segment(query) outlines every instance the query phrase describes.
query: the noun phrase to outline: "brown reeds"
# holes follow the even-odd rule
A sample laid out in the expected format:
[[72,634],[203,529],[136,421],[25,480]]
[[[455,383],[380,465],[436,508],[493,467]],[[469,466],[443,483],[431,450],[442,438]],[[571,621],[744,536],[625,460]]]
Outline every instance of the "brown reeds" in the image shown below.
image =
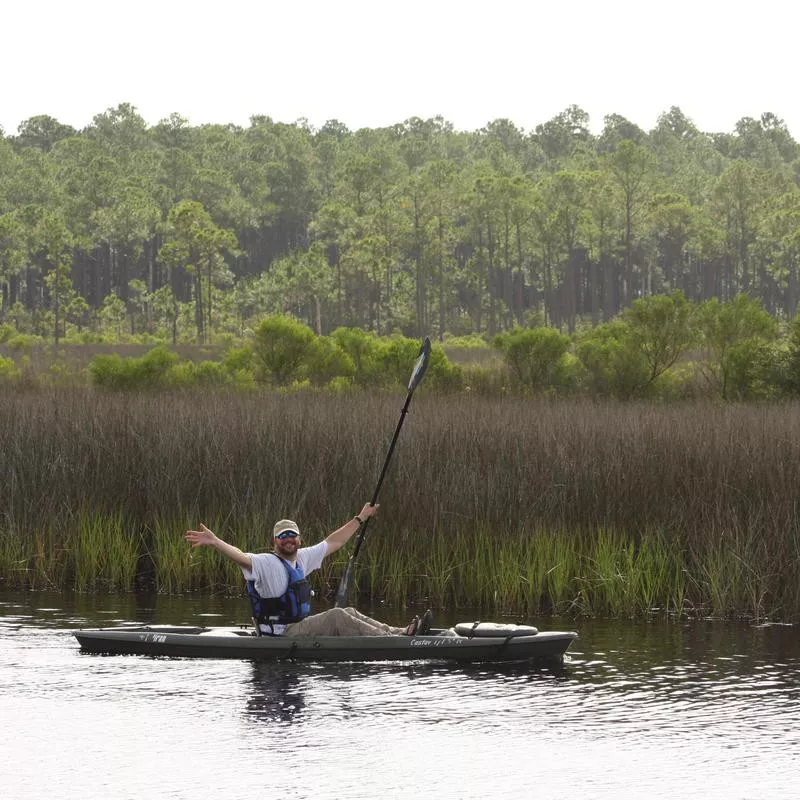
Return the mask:
[[[796,494],[800,481],[800,405],[731,406],[694,404],[668,406],[441,396],[419,392],[401,437],[381,497],[382,512],[369,534],[357,576],[360,591],[401,604],[426,598],[434,604],[483,606],[519,612],[570,611],[598,614],[642,614],[656,608],[668,611],[794,619],[800,616],[800,527]],[[268,547],[271,524],[280,517],[298,518],[307,540],[316,541],[353,515],[371,495],[403,398],[364,394],[276,393],[230,394],[221,393],[109,394],[88,390],[32,391],[5,389],[0,397],[0,577],[5,585],[120,590],[147,584],[171,593],[203,588],[239,590],[238,571],[208,551],[188,551],[182,531],[203,521],[225,538],[252,552]],[[318,589],[334,589],[346,551],[317,575]]]

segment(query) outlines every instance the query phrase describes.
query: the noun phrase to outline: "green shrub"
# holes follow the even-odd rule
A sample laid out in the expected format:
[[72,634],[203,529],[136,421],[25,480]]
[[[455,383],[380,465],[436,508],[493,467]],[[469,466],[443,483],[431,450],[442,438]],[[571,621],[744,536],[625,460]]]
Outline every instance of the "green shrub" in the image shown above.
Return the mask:
[[21,375],[20,371],[13,360],[9,358],[0,357],[0,383],[11,382],[19,379]]
[[682,291],[678,290],[668,295],[652,295],[637,299],[623,314],[623,318],[630,331],[629,341],[640,353],[647,365],[648,376],[647,383],[651,383],[660,375],[675,364],[678,359],[691,345],[695,338],[695,331],[692,324],[695,306],[687,301]]
[[640,350],[634,346],[630,336],[630,327],[624,321],[612,321],[588,330],[578,336],[575,347],[576,354],[586,369],[586,385],[592,395],[628,399],[641,395],[649,381],[648,364]]
[[89,367],[92,382],[99,387],[116,390],[155,388],[169,384],[168,374],[179,358],[163,346],[158,346],[139,358],[134,357],[124,358],[117,354],[96,356],[92,360]]
[[330,336],[342,350],[350,357],[355,369],[354,380],[360,385],[373,384],[382,383],[384,366],[382,359],[383,347],[381,340],[373,333],[356,328],[339,327]]
[[[743,398],[749,396],[758,396],[763,390],[763,374],[771,357],[763,346],[777,339],[778,323],[763,307],[761,302],[744,295],[738,295],[733,301],[722,303],[716,298],[703,302],[697,309],[695,316],[695,324],[705,351],[703,370],[710,384],[715,385],[723,399]],[[751,365],[747,359],[754,359],[756,363]]]
[[298,379],[293,381],[289,384],[279,388],[280,393],[289,394],[299,392],[307,392],[315,390],[309,379]]
[[173,389],[188,389],[196,386],[195,364],[189,361],[173,364],[163,377],[163,385]]
[[223,363],[207,360],[192,365],[195,383],[202,387],[228,386],[231,382],[231,375]]
[[104,388],[113,389],[130,388],[130,375],[132,371],[127,361],[117,354],[95,356],[90,362],[89,369],[92,382],[96,385]]
[[320,385],[328,383],[336,377],[352,378],[357,371],[350,355],[344,351],[334,339],[327,337],[317,337],[306,351],[305,360],[302,370],[313,384]]
[[252,372],[245,370],[236,370],[231,374],[232,384],[235,388],[242,390],[250,390],[255,389],[257,385],[254,374]]
[[692,362],[682,362],[665,371],[654,380],[649,388],[649,395],[661,401],[675,401],[701,397],[705,396],[702,385],[697,383],[696,365]]
[[474,332],[473,334],[461,336],[446,336],[444,344],[447,348],[472,349],[489,349],[490,346],[484,337]]
[[537,328],[533,329],[517,328],[508,333],[499,334],[493,341],[493,346],[502,352],[514,382],[517,386],[539,391],[552,386],[557,380],[562,361],[570,346],[570,339],[551,328]]
[[781,390],[780,368],[783,354],[775,343],[754,339],[737,344],[730,348],[728,356],[729,360],[728,395],[729,399],[747,400],[768,399],[777,395]]
[[297,377],[309,350],[313,345],[315,335],[310,329],[290,317],[279,315],[265,317],[254,331],[253,348],[256,360],[264,376],[272,379],[280,385],[286,385]]
[[552,373],[551,380],[552,389],[561,394],[573,394],[578,392],[585,383],[587,375],[586,369],[581,361],[574,355],[567,352],[557,362]]
[[[381,361],[385,378],[394,385],[408,386],[414,364],[420,350],[420,341],[398,335],[382,340]],[[449,361],[441,345],[432,345],[431,354],[424,381],[424,386],[444,391],[451,391],[459,389],[463,386],[463,369]]]
[[777,372],[776,379],[779,383],[783,393],[791,397],[800,397],[800,315],[789,323],[785,348],[777,354]]
[[0,326],[0,344],[6,343],[16,332],[15,328],[11,324],[5,323]]
[[389,338],[383,339],[380,355],[380,360],[383,374],[388,382],[394,385],[400,384],[407,387],[414,363],[419,353],[420,343],[416,340],[399,335],[395,335]]
[[353,379],[342,376],[338,376],[331,379],[326,386],[326,389],[334,393],[344,393],[352,391],[354,388]]
[[255,369],[255,353],[251,347],[233,347],[226,351],[223,357],[222,362],[227,370],[232,373],[248,372],[252,375]]
[[164,377],[163,384],[172,388],[215,388],[233,385],[236,381],[236,374],[227,369],[225,365],[219,362],[211,361],[203,361],[196,363],[187,361],[175,364],[170,368]]
[[45,341],[43,337],[31,334],[16,333],[7,339],[6,344],[10,350],[20,352],[24,351],[29,352],[34,347],[42,345]]
[[[429,362],[424,381],[425,385],[438,391],[457,391],[463,388],[463,368],[449,361],[441,345],[433,345]],[[407,384],[413,364],[413,360],[409,368],[409,373],[405,379]]]

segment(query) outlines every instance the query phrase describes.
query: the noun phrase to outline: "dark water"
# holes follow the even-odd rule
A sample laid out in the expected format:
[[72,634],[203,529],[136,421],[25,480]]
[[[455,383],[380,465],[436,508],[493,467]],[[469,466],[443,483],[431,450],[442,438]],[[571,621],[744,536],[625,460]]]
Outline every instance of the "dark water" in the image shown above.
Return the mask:
[[[0,797],[12,800],[59,798],[427,798],[800,798],[800,639],[797,628],[695,623],[539,620],[541,629],[576,629],[581,633],[562,671],[536,671],[527,665],[479,666],[372,664],[306,665],[81,655],[70,630],[133,620],[166,623],[236,624],[245,616],[241,601],[203,599],[76,598],[40,595],[0,595]],[[438,613],[437,623],[468,620],[471,615]]]

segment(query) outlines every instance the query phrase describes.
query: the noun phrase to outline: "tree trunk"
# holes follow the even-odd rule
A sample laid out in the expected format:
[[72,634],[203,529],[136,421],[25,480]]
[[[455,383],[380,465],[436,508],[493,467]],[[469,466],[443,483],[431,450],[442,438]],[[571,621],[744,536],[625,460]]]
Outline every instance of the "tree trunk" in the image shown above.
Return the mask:
[[478,271],[477,282],[477,289],[478,299],[475,322],[476,329],[478,333],[482,333],[483,317],[482,313],[483,309],[484,298],[483,294],[485,282],[485,259],[482,228],[479,226],[477,232],[478,239],[477,262]]
[[513,269],[510,254],[510,221],[508,212],[506,210],[504,220],[503,256],[504,258],[503,281],[503,286],[502,297],[505,303],[505,323],[506,327],[511,327],[508,317],[508,313],[513,313],[513,277],[512,273]]
[[487,278],[487,288],[489,300],[489,334],[492,338],[497,331],[496,309],[494,287],[494,245],[492,227],[490,222],[488,228],[488,255]]
[[524,293],[525,283],[523,265],[523,252],[521,226],[518,219],[516,225],[517,263],[517,280],[515,283],[515,314],[518,325],[522,326],[524,315]]
[[60,282],[59,265],[55,264],[55,280],[54,285],[55,299],[55,329],[54,333],[55,347],[58,348],[60,338],[59,334],[60,312]]
[[198,271],[194,276],[195,312],[195,316],[197,335],[197,339],[200,344],[204,343],[204,320],[201,279]]
[[633,199],[631,193],[626,193],[626,221],[625,244],[625,275],[623,289],[622,302],[625,308],[629,305],[633,296],[633,269],[632,246],[632,211]]
[[569,335],[574,334],[576,327],[576,302],[578,282],[577,277],[578,270],[577,259],[577,254],[574,248],[570,250],[567,267],[566,292],[566,313]]
[[414,198],[414,251],[416,294],[416,314],[417,334],[422,338],[426,329],[426,303],[425,280],[423,272],[424,268],[422,254],[421,213],[419,207],[419,198],[415,193]]
[[439,301],[439,341],[444,343],[445,325],[444,280],[444,230],[441,212],[439,216],[438,233],[438,251],[439,285],[438,289]]
[[212,294],[213,290],[212,281],[212,270],[211,261],[209,261],[207,280],[208,287],[207,292],[207,325],[204,334],[204,343],[209,344],[213,335],[212,304]]
[[319,297],[315,294],[313,298],[315,307],[315,328],[317,336],[322,336],[322,324],[321,303]]
[[794,257],[790,263],[786,296],[786,314],[789,319],[794,319],[797,313],[798,295],[798,285],[797,266]]

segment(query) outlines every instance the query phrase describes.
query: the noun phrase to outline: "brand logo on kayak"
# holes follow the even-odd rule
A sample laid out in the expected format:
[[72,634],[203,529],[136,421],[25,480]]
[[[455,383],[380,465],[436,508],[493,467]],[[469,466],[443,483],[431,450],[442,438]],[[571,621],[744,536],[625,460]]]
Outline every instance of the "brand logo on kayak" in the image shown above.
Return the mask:
[[463,643],[463,639],[447,637],[439,639],[435,638],[428,638],[424,639],[418,638],[412,638],[410,642],[411,647],[435,647],[450,646],[461,646]]

